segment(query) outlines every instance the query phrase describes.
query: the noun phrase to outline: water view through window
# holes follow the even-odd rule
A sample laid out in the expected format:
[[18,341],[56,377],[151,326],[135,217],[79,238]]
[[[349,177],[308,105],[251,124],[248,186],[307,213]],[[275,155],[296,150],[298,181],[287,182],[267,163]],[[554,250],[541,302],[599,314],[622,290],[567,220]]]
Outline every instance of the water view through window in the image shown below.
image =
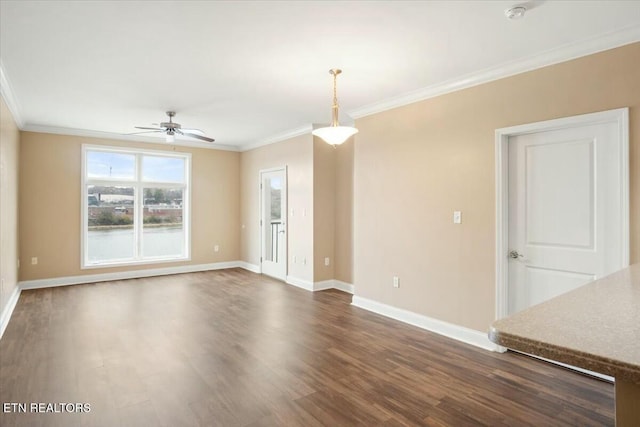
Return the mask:
[[188,157],[177,155],[153,155],[146,152],[126,152],[95,149],[86,151],[84,185],[86,193],[85,227],[85,265],[115,264],[151,260],[184,259],[187,255],[187,226],[185,222],[188,181]]
[[152,257],[181,256],[184,246],[183,209],[182,205],[183,191],[179,189],[144,188],[145,200],[143,215],[143,257]]
[[87,244],[88,242],[87,252],[89,261],[93,262],[110,261],[132,259],[134,255],[135,242],[134,231],[134,188],[121,186],[105,186],[89,185],[87,189],[88,213],[87,217],[88,235]]
[[[134,243],[134,236],[131,230],[114,229],[108,230],[94,230],[89,230],[89,253],[92,260],[113,260],[128,259],[132,257],[132,250]],[[177,253],[176,248],[182,247],[184,240],[183,230],[174,228],[164,227],[144,231],[145,250],[145,254],[150,257],[163,257],[169,254]]]

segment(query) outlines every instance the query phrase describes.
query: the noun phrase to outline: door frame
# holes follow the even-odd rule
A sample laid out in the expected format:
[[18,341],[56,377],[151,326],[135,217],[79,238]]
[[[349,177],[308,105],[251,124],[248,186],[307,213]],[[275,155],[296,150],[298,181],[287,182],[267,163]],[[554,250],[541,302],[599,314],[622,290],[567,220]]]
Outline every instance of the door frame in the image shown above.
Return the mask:
[[285,208],[283,213],[285,224],[285,234],[286,238],[285,243],[285,254],[284,258],[285,270],[285,278],[282,280],[286,280],[288,272],[288,240],[289,242],[288,221],[288,171],[287,164],[283,166],[261,169],[260,168],[258,175],[258,222],[260,253],[259,269],[258,273],[263,274],[264,244],[264,238],[262,221],[263,209],[262,177],[263,173],[282,171],[284,172],[284,182],[286,191],[284,192],[285,202]]
[[538,122],[498,129],[495,132],[495,152],[496,240],[495,251],[496,303],[495,318],[499,319],[508,315],[508,261],[507,256],[509,239],[508,228],[509,213],[508,182],[509,159],[508,152],[509,137],[533,133],[565,129],[579,126],[612,123],[616,125],[621,142],[620,158],[619,159],[621,184],[621,231],[622,235],[620,241],[622,246],[621,250],[623,267],[629,265],[629,256],[630,233],[629,224],[629,108],[616,109]]

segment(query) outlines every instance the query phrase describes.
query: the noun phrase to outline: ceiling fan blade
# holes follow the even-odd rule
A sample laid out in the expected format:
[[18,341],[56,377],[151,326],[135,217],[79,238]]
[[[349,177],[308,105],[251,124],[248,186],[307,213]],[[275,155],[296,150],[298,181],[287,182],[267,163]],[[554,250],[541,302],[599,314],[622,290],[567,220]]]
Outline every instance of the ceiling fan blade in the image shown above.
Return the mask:
[[198,139],[208,142],[213,142],[216,141],[212,138],[211,138],[204,136],[187,132],[181,132],[182,135]]
[[150,131],[137,132],[131,133],[126,134],[129,135],[135,135],[139,134],[154,133],[163,133],[166,131],[162,130],[152,130]]
[[197,134],[204,135],[204,131],[200,130],[202,129],[192,128],[182,128],[180,129],[184,132],[193,133]]
[[164,129],[163,128],[159,128],[143,127],[136,126],[134,127],[138,129],[149,130],[160,131],[164,131]]

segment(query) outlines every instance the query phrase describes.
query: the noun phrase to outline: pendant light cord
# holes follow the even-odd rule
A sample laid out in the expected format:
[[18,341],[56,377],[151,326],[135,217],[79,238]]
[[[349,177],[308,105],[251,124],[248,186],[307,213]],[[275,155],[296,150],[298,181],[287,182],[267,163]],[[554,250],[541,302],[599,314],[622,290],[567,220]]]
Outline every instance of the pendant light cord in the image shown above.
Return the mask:
[[338,127],[339,125],[338,117],[339,107],[337,99],[337,75],[341,73],[341,69],[333,69],[329,71],[333,76],[333,95],[332,118],[332,127]]

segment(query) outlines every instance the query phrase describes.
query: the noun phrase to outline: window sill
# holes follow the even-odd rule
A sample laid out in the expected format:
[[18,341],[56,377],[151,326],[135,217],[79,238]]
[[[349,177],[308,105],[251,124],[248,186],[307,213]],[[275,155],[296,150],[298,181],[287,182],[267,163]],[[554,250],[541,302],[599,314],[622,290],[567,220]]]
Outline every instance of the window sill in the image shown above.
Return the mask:
[[171,263],[182,262],[186,262],[191,261],[191,257],[187,256],[178,258],[174,257],[168,258],[157,258],[140,260],[130,261],[105,262],[103,263],[81,263],[81,270],[85,270],[107,268],[134,266],[149,265]]

